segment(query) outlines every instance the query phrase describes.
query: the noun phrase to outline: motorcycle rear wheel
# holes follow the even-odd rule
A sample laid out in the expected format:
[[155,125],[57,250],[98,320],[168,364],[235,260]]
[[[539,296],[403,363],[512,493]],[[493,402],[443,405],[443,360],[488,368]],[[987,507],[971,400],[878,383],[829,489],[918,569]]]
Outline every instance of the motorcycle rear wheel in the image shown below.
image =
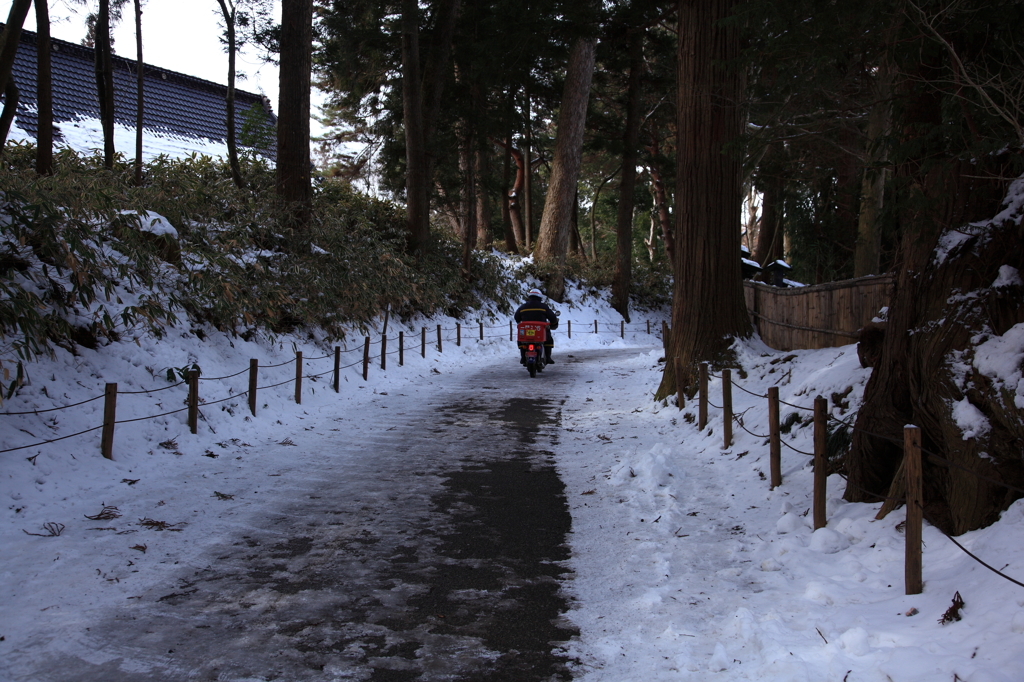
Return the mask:
[[535,378],[537,371],[537,367],[536,363],[529,363],[528,366],[529,373],[531,378]]

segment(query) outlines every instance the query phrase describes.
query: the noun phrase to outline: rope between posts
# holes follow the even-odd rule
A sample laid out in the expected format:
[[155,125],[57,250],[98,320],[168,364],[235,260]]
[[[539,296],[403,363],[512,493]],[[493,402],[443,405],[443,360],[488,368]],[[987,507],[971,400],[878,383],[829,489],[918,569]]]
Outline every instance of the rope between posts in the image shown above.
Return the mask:
[[276,387],[291,383],[295,381],[295,377],[275,384],[265,386],[257,387],[257,390],[262,390]]
[[123,424],[159,418],[187,410],[189,408],[185,407],[179,409],[161,414],[131,419],[114,421],[114,424]]
[[83,431],[57,438],[43,441],[37,443],[0,450],[0,454],[26,449],[60,441],[97,430],[102,429],[104,425],[100,425]]
[[328,374],[333,374],[333,369],[320,373],[316,374],[308,375],[307,374],[305,378],[313,379],[317,379]]
[[329,358],[333,358],[333,353],[327,355],[307,358],[304,358],[304,361],[316,361]]
[[[967,555],[986,568],[1018,586],[1024,587],[1024,583],[1021,582],[1003,573],[999,570],[990,565],[978,557],[968,550],[954,538],[939,527],[935,526],[939,531]],[[923,507],[918,503],[919,508],[923,511]]]
[[118,391],[117,395],[129,395],[148,394],[171,389],[181,386],[187,383],[186,381],[181,381],[179,382],[165,387],[153,389],[147,389],[136,391]]
[[780,443],[793,451],[806,456],[812,457],[816,456],[812,453],[809,453],[798,449],[787,443],[785,439],[780,438]]
[[770,435],[762,435],[756,434],[747,429],[738,415],[733,415],[733,421],[743,430],[750,435],[759,438],[770,438]]
[[230,379],[245,373],[249,371],[248,367],[238,372],[233,374],[220,377],[206,377],[200,376],[199,379],[201,381],[208,381]]
[[840,472],[837,474],[846,481],[847,485],[853,487],[861,492],[877,499],[878,500],[890,501],[897,504],[906,504],[906,498],[896,498],[875,493],[849,481],[848,477]]
[[16,412],[8,412],[0,413],[0,416],[16,416],[38,414],[62,410],[86,404],[105,397],[103,394],[95,397],[84,400],[80,402],[59,407],[28,411]]
[[799,405],[789,403],[780,399],[780,404],[786,405],[793,408],[812,412],[815,410],[811,407],[807,407]]
[[225,398],[213,401],[205,402],[199,407],[204,407],[214,405],[222,402],[226,402],[232,400],[237,400],[239,397],[248,395],[248,391],[244,391],[237,394],[232,395]]
[[767,395],[763,395],[754,393],[746,389],[741,385],[737,383],[733,382],[732,385],[737,388],[741,391],[750,395],[757,398],[763,399],[767,399],[768,397]]
[[261,365],[259,369],[267,369],[281,367],[290,364],[294,363],[297,359],[293,358],[291,360],[281,363],[269,365]]

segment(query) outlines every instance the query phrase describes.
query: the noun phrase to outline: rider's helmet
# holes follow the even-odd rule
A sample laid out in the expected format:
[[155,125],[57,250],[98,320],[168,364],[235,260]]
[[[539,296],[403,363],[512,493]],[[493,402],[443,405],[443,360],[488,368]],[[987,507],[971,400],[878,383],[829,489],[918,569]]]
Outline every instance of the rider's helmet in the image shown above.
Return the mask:
[[542,299],[544,294],[538,289],[535,288],[530,290],[527,294],[528,298],[533,298]]

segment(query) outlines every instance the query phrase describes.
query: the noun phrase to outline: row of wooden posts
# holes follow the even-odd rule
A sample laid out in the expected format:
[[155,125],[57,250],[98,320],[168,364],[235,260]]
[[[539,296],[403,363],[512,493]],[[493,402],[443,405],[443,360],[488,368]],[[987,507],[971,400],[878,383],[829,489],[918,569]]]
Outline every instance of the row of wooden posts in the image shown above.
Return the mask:
[[[117,383],[106,383],[104,394],[104,414],[101,441],[101,452],[105,458],[112,459],[117,400]],[[188,387],[187,408],[187,423],[192,434],[196,434],[198,430],[199,408],[199,372],[190,369],[185,382]],[[258,359],[250,359],[247,390],[249,411],[255,417],[257,409],[258,376],[259,364]],[[301,405],[303,370],[303,353],[297,350],[295,361],[296,365],[294,401]],[[341,347],[335,345],[333,356],[333,388],[336,393],[340,391]],[[362,350],[362,376],[364,381],[368,379],[371,358],[371,338],[366,336]],[[387,370],[388,344],[388,335],[383,333],[380,340],[380,370]],[[405,336],[403,331],[398,332],[398,366],[404,366],[405,349]],[[421,357],[426,357],[428,327],[422,327],[420,337]],[[438,353],[443,353],[443,328],[439,323],[436,328],[436,341]],[[462,324],[456,323],[456,345],[461,347],[462,335]],[[485,337],[485,325],[480,321],[478,326],[479,340],[483,341]],[[514,340],[515,329],[514,322],[510,320],[509,327],[510,340]],[[571,339],[572,320],[567,320],[568,335]],[[624,339],[625,327],[624,322],[620,324],[620,336]],[[594,320],[593,333],[599,333],[598,321]],[[646,325],[646,332],[650,335],[651,327],[649,319]],[[239,393],[231,398],[238,398]]]
[[[920,427],[909,425],[904,428],[904,467],[906,492],[905,555],[905,594],[920,594],[923,588],[922,561],[923,489],[921,455],[921,434]],[[812,506],[814,531],[827,526],[826,503],[828,464],[826,455],[827,427],[829,417],[828,400],[820,395],[814,399],[813,416],[813,485]],[[767,391],[768,409],[770,480],[771,490],[782,485],[781,464],[781,433],[779,388],[773,385]],[[722,369],[723,450],[731,447],[733,440],[733,411],[731,369]],[[708,421],[708,392],[709,370],[707,363],[699,365],[698,428],[703,431]],[[681,382],[676,383],[681,386],[677,396],[679,410],[685,406]],[[681,377],[679,359],[674,358],[676,375]]]

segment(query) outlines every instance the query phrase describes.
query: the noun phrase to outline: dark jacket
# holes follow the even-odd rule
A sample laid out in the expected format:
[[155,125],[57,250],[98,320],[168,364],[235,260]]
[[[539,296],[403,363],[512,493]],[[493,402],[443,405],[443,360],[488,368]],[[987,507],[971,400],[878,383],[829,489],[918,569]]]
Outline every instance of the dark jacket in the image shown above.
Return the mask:
[[517,323],[525,321],[549,322],[551,330],[557,329],[558,323],[558,318],[552,310],[540,299],[532,295],[528,300],[515,311],[514,318]]

